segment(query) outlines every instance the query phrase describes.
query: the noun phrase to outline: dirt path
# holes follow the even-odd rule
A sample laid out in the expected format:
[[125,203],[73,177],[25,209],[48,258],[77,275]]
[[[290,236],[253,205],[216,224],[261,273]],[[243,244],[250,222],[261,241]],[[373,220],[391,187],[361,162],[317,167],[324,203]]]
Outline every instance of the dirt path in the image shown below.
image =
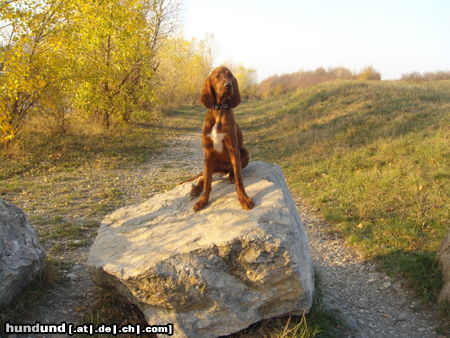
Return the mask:
[[[407,290],[403,288],[401,282],[395,281],[376,271],[374,266],[366,262],[345,245],[342,239],[327,233],[327,227],[318,214],[299,202],[299,206],[308,235],[313,258],[322,282],[327,306],[338,311],[350,327],[356,337],[438,337],[434,330],[437,324],[432,318],[432,314],[422,307]],[[148,162],[132,170],[123,170],[117,169],[114,175],[127,199],[127,205],[138,203],[150,197],[164,186],[168,186],[179,181],[181,177],[193,175],[199,172],[201,164],[200,134],[179,135],[168,141],[170,145],[163,152],[150,158]],[[66,255],[62,254],[59,258],[69,263],[63,271],[65,281],[47,292],[36,308],[23,322],[60,323],[64,321],[71,323],[80,323],[83,311],[94,296],[94,287],[89,277],[86,266],[89,244],[79,248]],[[92,231],[89,236],[90,243],[95,237],[96,231]],[[152,189],[152,185],[159,188]]]

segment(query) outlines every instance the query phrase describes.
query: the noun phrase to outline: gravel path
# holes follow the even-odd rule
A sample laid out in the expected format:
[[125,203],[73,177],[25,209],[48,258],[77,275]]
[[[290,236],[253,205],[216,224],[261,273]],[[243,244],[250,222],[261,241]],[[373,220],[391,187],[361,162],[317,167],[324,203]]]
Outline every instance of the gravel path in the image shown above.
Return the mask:
[[[313,259],[322,282],[325,304],[330,308],[337,311],[353,332],[350,336],[359,337],[440,337],[434,331],[438,324],[433,319],[433,314],[421,306],[408,290],[403,287],[401,282],[395,281],[376,271],[373,265],[365,261],[345,245],[344,241],[337,236],[329,234],[327,225],[317,212],[297,201],[308,235]],[[149,184],[169,185],[179,182],[180,178],[196,174],[201,170],[201,161],[200,133],[193,134],[177,136],[168,141],[169,145],[163,152],[150,158],[147,163],[132,170],[118,170],[114,174],[120,182],[128,204],[139,203],[155,194],[159,189],[149,190]],[[83,246],[64,258],[72,263],[64,271],[66,282],[48,291],[34,312],[22,322],[60,323],[64,321],[71,323],[79,323],[84,308],[93,298],[95,288],[90,280],[86,267],[89,246]],[[93,231],[91,241],[96,236]]]

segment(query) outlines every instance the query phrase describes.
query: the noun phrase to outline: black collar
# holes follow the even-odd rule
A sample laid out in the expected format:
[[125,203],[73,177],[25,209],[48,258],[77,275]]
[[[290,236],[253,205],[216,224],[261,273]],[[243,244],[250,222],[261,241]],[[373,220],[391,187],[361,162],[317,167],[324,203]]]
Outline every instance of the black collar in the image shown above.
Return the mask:
[[228,110],[230,107],[229,103],[225,103],[223,104],[214,104],[213,108],[216,110]]

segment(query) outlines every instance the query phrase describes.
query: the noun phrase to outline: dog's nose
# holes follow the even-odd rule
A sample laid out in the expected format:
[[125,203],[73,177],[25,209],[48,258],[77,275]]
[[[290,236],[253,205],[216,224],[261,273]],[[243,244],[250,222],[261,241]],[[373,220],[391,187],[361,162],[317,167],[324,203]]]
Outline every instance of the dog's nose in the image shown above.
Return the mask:
[[230,82],[228,82],[225,84],[225,88],[227,89],[231,89],[232,85]]

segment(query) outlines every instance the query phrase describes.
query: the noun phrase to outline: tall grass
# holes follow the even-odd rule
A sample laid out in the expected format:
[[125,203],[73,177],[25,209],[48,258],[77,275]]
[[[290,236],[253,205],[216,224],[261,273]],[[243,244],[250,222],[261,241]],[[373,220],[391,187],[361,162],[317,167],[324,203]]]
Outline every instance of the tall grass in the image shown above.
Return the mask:
[[436,251],[444,235],[449,230],[449,163],[450,81],[415,84],[400,82],[350,82],[329,83],[299,90],[294,93],[241,106],[239,118],[254,158],[278,162],[283,168],[293,192],[319,208],[336,230],[344,234],[350,243],[359,247],[368,257],[378,259],[385,271],[408,278],[419,293],[429,300],[435,300],[440,285],[440,274],[435,263]]
[[151,154],[160,151],[164,144],[165,129],[160,126],[148,123],[119,127],[106,131],[100,132],[88,124],[83,125],[84,128],[79,128],[62,133],[57,133],[50,131],[40,124],[29,127],[13,143],[7,150],[0,149],[0,180],[23,174],[31,170],[47,171],[72,171],[81,167],[110,168],[145,162]]

